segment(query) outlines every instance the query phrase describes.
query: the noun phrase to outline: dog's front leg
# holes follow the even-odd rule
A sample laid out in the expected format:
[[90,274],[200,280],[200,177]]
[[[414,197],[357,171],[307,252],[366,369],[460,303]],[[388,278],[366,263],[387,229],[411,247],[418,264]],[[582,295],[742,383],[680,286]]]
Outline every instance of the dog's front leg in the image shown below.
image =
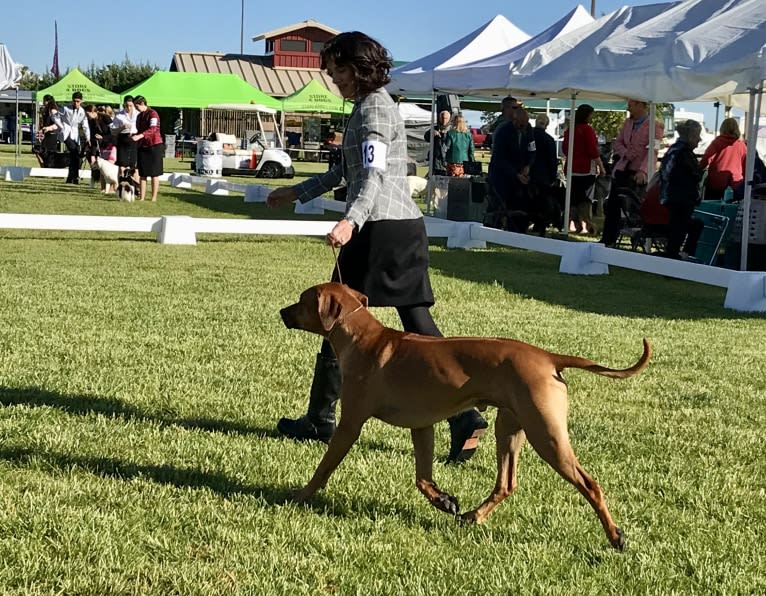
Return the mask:
[[417,487],[426,497],[433,506],[442,511],[456,515],[460,509],[456,498],[440,490],[432,479],[434,447],[434,433],[433,426],[410,430],[415,453],[416,483]]
[[364,421],[357,423],[344,422],[342,417],[337,428],[329,443],[328,448],[309,483],[292,498],[299,503],[308,499],[324,486],[332,473],[339,465],[358,438]]

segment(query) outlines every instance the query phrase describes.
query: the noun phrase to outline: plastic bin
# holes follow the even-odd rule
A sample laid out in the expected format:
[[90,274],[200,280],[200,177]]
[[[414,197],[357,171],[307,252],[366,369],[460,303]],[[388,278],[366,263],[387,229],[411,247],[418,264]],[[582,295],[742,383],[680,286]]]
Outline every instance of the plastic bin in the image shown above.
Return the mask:
[[[766,244],[766,200],[760,199],[751,199],[748,232],[748,242],[751,244]],[[737,242],[741,238],[742,232],[742,205],[740,205],[737,214],[733,229],[733,234],[732,241]]]

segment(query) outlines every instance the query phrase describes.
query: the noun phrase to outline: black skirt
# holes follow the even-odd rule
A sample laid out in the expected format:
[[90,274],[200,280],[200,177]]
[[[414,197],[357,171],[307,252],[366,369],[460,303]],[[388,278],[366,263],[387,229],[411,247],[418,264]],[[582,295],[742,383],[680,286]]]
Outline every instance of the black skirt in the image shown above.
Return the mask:
[[138,151],[138,170],[141,178],[153,177],[157,177],[163,174],[164,145],[162,143],[148,147],[141,147]]
[[[367,295],[370,306],[396,306],[433,305],[434,299],[428,272],[428,241],[423,218],[405,220],[391,220],[367,222],[340,251],[339,259],[340,277],[346,285]],[[339,281],[337,268],[333,272],[332,281]]]
[[117,137],[117,156],[116,163],[118,166],[135,168],[137,163],[137,146],[136,142],[132,140],[130,134],[119,134]]

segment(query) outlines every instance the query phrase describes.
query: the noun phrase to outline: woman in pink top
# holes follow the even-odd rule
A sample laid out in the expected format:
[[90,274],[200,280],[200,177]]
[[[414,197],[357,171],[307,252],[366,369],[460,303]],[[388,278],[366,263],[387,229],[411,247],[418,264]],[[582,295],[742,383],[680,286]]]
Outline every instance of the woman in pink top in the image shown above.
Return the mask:
[[740,184],[744,178],[745,164],[747,149],[745,144],[740,138],[740,132],[737,121],[733,118],[727,118],[721,124],[719,134],[709,146],[705,152],[700,164],[701,169],[708,168],[708,176],[706,181],[704,199],[709,200],[718,200],[722,198],[727,187],[731,186],[733,188]]
[[[576,109],[574,121],[574,138],[572,164],[572,185],[571,198],[572,212],[571,217],[576,233],[594,233],[594,228],[590,220],[592,205],[592,190],[597,176],[603,175],[605,171],[600,155],[596,133],[590,124],[594,108],[588,104],[582,104]],[[569,144],[569,128],[564,132],[563,143],[563,152],[567,155]]]

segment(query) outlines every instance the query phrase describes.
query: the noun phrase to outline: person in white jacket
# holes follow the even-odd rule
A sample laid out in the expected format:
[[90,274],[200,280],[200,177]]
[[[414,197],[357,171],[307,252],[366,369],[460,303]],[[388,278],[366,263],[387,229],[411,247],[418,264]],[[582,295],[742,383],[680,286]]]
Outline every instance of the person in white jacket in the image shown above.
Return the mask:
[[64,143],[69,153],[69,170],[66,183],[79,184],[79,169],[82,159],[81,144],[87,143],[90,138],[90,131],[85,111],[81,106],[83,95],[79,92],[73,92],[71,106],[64,106],[58,112],[56,123],[59,131],[59,140]]

